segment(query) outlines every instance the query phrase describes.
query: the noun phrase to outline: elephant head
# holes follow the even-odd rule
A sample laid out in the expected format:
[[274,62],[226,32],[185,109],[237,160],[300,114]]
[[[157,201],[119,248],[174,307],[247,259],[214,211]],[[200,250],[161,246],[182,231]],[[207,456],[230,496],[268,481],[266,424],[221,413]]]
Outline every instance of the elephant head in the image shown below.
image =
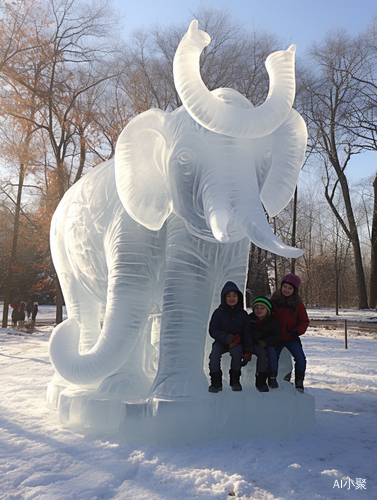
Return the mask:
[[284,208],[292,197],[304,157],[307,137],[305,123],[292,106],[295,90],[294,63],[294,47],[270,55],[266,62],[270,80],[270,91],[265,102],[256,108],[242,95],[231,89],[218,89],[211,92],[203,85],[199,70],[200,53],[210,40],[209,35],[197,29],[197,21],[193,21],[177,50],[174,61],[175,84],[184,106],[172,113],[153,109],[135,118],[124,130],[118,140],[115,158],[116,181],[119,195],[126,210],[139,223],[152,230],[160,229],[172,210],[185,221],[186,227],[191,234],[207,240],[217,240],[222,243],[235,241],[247,237],[257,246],[286,257],[299,257],[303,251],[285,245],[273,233],[266,219],[263,206],[271,217]]

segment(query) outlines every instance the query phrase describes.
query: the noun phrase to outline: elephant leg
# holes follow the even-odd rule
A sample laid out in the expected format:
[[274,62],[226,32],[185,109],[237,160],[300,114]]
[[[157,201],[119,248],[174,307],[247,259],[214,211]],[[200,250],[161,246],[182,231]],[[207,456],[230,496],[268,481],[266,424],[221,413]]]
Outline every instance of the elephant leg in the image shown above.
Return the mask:
[[113,256],[109,264],[108,297],[102,335],[103,344],[98,347],[112,352],[113,361],[117,365],[119,356],[123,357],[118,369],[101,383],[99,391],[136,396],[146,396],[150,390],[151,380],[145,372],[146,358],[149,352],[147,345],[150,341],[150,328],[148,324],[149,315],[162,292],[160,274],[164,256],[161,251],[161,240],[165,241],[164,232],[143,231],[139,236],[138,241],[117,241],[118,247],[117,251],[112,251]]
[[230,244],[222,245],[219,254],[216,271],[217,276],[218,294],[215,298],[217,301],[220,297],[220,292],[225,283],[230,280],[237,284],[240,290],[244,293],[246,279],[250,241],[245,237],[243,240]]
[[[214,273],[216,281],[213,291],[212,303],[210,308],[211,314],[218,306],[220,302],[220,297],[221,291],[227,281],[231,281],[237,284],[238,288],[244,292],[247,273],[248,258],[250,241],[246,238],[238,242],[230,244],[219,245],[218,256],[216,260],[216,267]],[[208,327],[207,330],[204,363],[204,371],[208,374],[208,358],[212,348],[213,340],[208,333]],[[230,361],[226,356],[223,361],[224,369],[224,373],[227,372],[227,367]]]
[[195,396],[199,393],[207,390],[207,383],[203,369],[204,348],[207,332],[207,327],[215,279],[213,262],[215,262],[219,244],[204,241],[189,234],[181,220],[173,216],[169,221],[167,238],[165,270],[165,279],[160,339],[160,354],[158,371],[152,389],[152,395],[159,398],[166,397]]

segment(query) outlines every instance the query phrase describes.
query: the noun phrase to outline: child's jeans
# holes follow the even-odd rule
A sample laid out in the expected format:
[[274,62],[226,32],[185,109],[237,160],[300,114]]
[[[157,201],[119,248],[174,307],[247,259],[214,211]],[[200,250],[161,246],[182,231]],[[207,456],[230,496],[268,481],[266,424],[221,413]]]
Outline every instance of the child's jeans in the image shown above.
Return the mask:
[[288,349],[294,358],[295,362],[295,370],[305,372],[306,366],[306,358],[303,351],[301,341],[298,337],[297,339],[286,341],[280,341],[278,344],[277,357],[279,358],[281,352],[284,347]]
[[241,344],[234,345],[232,349],[229,351],[229,346],[221,343],[222,342],[215,341],[212,346],[211,352],[209,356],[209,367],[210,373],[214,373],[220,371],[221,367],[221,356],[225,353],[229,352],[231,356],[231,369],[238,371],[240,371],[241,367],[241,360],[243,353],[243,348]]
[[257,372],[261,373],[268,372],[273,374],[277,373],[277,355],[275,347],[269,346],[266,348],[261,348],[254,344],[254,352],[257,357],[257,361],[256,368]]

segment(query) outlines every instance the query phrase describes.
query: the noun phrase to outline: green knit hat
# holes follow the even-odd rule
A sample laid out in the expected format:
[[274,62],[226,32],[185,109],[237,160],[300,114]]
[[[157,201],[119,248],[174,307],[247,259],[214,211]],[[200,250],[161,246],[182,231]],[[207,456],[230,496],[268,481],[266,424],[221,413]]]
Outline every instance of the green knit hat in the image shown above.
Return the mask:
[[272,308],[272,304],[270,300],[266,297],[260,296],[262,297],[257,297],[253,302],[253,303],[252,307],[254,311],[254,307],[258,304],[260,304],[262,305],[267,309],[268,313],[268,315],[271,314]]

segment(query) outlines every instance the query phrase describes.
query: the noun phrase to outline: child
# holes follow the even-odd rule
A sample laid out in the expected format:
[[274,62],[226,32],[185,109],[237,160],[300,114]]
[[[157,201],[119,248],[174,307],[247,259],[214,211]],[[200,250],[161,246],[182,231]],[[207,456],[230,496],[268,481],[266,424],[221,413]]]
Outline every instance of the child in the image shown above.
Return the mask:
[[20,307],[19,321],[24,321],[25,319],[25,312],[26,304],[25,302],[21,302]]
[[[280,290],[275,291],[271,299],[273,306],[275,316],[278,322],[281,336],[279,342],[277,355],[279,356],[284,346],[288,349],[294,358],[295,362],[295,388],[302,392],[304,389],[303,383],[306,369],[306,358],[304,354],[299,336],[304,334],[309,324],[309,321],[305,307],[298,292],[302,280],[296,275],[291,273],[283,277]],[[290,381],[290,373],[284,379]]]
[[[253,311],[249,316],[251,325],[254,348],[254,353],[257,357],[256,374],[256,381],[255,385],[260,392],[268,392],[269,388],[278,388],[278,384],[276,380],[277,372],[277,358],[276,351],[280,337],[280,332],[278,323],[273,314],[272,308],[272,304],[267,297],[257,297],[253,303]],[[268,375],[268,386],[266,381]]]
[[20,305],[18,304],[13,304],[12,302],[11,306],[13,309],[11,317],[12,319],[12,323],[15,327],[17,324],[17,323],[20,319],[20,308],[19,310]]
[[240,383],[241,367],[241,358],[250,360],[253,350],[253,346],[250,323],[247,312],[243,309],[243,295],[235,284],[229,281],[224,286],[221,293],[221,304],[214,312],[211,319],[209,327],[209,333],[214,340],[209,358],[209,366],[211,381],[209,392],[216,393],[222,390],[222,384],[221,357],[224,353],[229,352],[231,356],[230,385],[233,391],[241,391],[242,387]]

